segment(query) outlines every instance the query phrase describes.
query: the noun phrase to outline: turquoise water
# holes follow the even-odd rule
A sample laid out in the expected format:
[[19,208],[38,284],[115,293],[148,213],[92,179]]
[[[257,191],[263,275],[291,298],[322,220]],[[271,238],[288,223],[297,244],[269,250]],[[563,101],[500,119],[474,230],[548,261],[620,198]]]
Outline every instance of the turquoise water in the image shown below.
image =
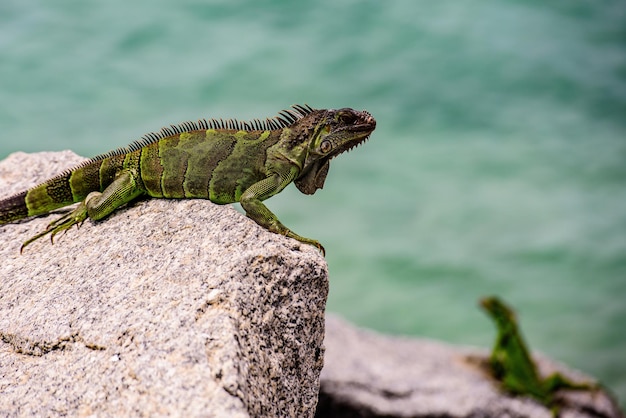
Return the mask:
[[329,309],[357,323],[387,332],[436,338],[460,344],[490,346],[494,335],[492,325],[475,305],[479,296],[496,293],[517,307],[528,339],[534,348],[600,378],[626,401],[626,25],[626,2],[571,0],[564,2],[486,0],[301,2],[259,1],[110,1],[104,2],[6,0],[0,3],[0,159],[12,152],[71,149],[87,157],[125,144],[166,124],[207,117],[265,118],[294,103],[307,103],[315,107],[354,107],[372,112],[379,124],[369,143],[334,161],[324,190],[309,198],[291,187],[267,203],[296,232],[319,239],[326,246],[331,278]]

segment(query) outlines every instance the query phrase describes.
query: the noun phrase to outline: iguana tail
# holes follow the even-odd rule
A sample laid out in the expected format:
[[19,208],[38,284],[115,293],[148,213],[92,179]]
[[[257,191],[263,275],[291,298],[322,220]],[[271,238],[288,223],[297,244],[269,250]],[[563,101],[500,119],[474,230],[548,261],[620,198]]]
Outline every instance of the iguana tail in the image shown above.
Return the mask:
[[4,199],[0,200],[0,224],[4,224],[28,217],[45,214],[51,211],[83,200],[89,192],[100,190],[100,173],[101,161],[90,160],[78,166],[64,172],[34,187]]
[[0,224],[8,223],[17,220],[28,217],[28,209],[25,202],[27,192],[22,192],[0,201]]

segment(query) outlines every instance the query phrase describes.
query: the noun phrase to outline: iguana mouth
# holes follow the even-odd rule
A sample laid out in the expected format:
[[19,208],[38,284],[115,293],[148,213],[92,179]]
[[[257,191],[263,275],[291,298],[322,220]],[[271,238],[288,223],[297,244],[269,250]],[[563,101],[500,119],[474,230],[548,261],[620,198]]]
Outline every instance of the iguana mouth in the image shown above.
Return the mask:
[[347,152],[367,141],[369,137],[376,127],[376,121],[370,113],[366,111],[361,111],[359,117],[355,121],[353,125],[348,125],[337,130],[340,132],[345,131],[350,132],[354,139],[354,140],[348,142],[342,147],[338,147],[334,153],[329,157],[331,158],[342,153]]
[[[353,142],[349,143],[349,146],[343,149],[339,149],[338,148],[337,153],[333,154],[331,158],[332,158],[342,153],[344,153],[348,152],[366,142],[369,138],[371,134],[371,130],[365,125],[361,125],[366,127],[361,131],[365,134],[360,138],[360,140]],[[354,129],[350,131],[354,132]]]

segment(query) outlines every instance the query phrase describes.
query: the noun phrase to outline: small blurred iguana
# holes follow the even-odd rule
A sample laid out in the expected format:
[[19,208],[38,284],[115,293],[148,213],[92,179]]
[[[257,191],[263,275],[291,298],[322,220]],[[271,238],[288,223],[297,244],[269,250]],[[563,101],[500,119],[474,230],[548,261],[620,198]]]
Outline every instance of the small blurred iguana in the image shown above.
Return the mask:
[[517,395],[529,395],[551,409],[556,417],[558,413],[554,400],[554,393],[561,389],[588,390],[598,390],[600,385],[592,383],[578,383],[572,382],[557,372],[545,378],[540,377],[536,366],[531,357],[518,326],[516,316],[512,309],[497,297],[488,297],[481,300],[480,304],[497,325],[497,337],[489,362],[490,370],[494,378],[501,382],[504,389],[510,393]]
[[157,198],[204,198],[218,204],[239,202],[249,217],[268,230],[317,247],[324,253],[322,245],[318,241],[300,236],[284,226],[262,201],[282,191],[289,183],[294,182],[301,193],[310,194],[323,187],[331,159],[365,141],[376,127],[376,120],[367,112],[346,108],[335,110],[318,110],[305,105],[294,105],[291,109],[282,111],[274,118],[244,122],[233,120],[202,120],[163,127],[159,133],[149,133],[127,147],[97,156],[34,187],[0,201],[0,224],[46,213],[79,201],[77,208],[50,224],[46,230],[27,240],[22,247],[47,234],[54,235],[84,221],[88,217],[94,220],[102,219],[119,207],[142,195]]

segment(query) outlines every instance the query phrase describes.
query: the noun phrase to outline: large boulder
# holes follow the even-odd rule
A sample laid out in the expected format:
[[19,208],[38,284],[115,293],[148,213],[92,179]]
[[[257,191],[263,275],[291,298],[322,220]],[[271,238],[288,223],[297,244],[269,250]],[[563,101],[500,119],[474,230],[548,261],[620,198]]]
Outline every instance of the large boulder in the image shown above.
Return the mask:
[[[484,365],[489,352],[480,349],[455,346],[434,340],[387,336],[372,331],[360,329],[333,316],[326,316],[325,364],[321,377],[321,386],[317,418],[356,418],[395,417],[432,418],[436,417],[459,418],[551,418],[553,413],[548,409],[528,397],[512,397],[502,392],[497,383],[487,376]],[[614,401],[605,391],[591,392],[570,392],[563,396],[566,406],[561,409],[561,418],[623,417]],[[541,373],[546,374],[557,370],[576,381],[593,381],[593,379],[556,363],[542,356],[537,356]]]
[[[167,416],[245,417],[250,416],[312,416],[315,410],[323,359],[324,311],[328,287],[327,266],[316,248],[270,233],[229,206],[218,206],[204,200],[152,200],[133,203],[98,222],[87,220],[82,227],[57,236],[53,246],[47,238],[32,242],[20,256],[20,243],[45,228],[58,214],[0,227],[0,416]],[[15,153],[0,163],[0,198],[7,197],[84,160],[73,153],[65,152],[32,154]]]

